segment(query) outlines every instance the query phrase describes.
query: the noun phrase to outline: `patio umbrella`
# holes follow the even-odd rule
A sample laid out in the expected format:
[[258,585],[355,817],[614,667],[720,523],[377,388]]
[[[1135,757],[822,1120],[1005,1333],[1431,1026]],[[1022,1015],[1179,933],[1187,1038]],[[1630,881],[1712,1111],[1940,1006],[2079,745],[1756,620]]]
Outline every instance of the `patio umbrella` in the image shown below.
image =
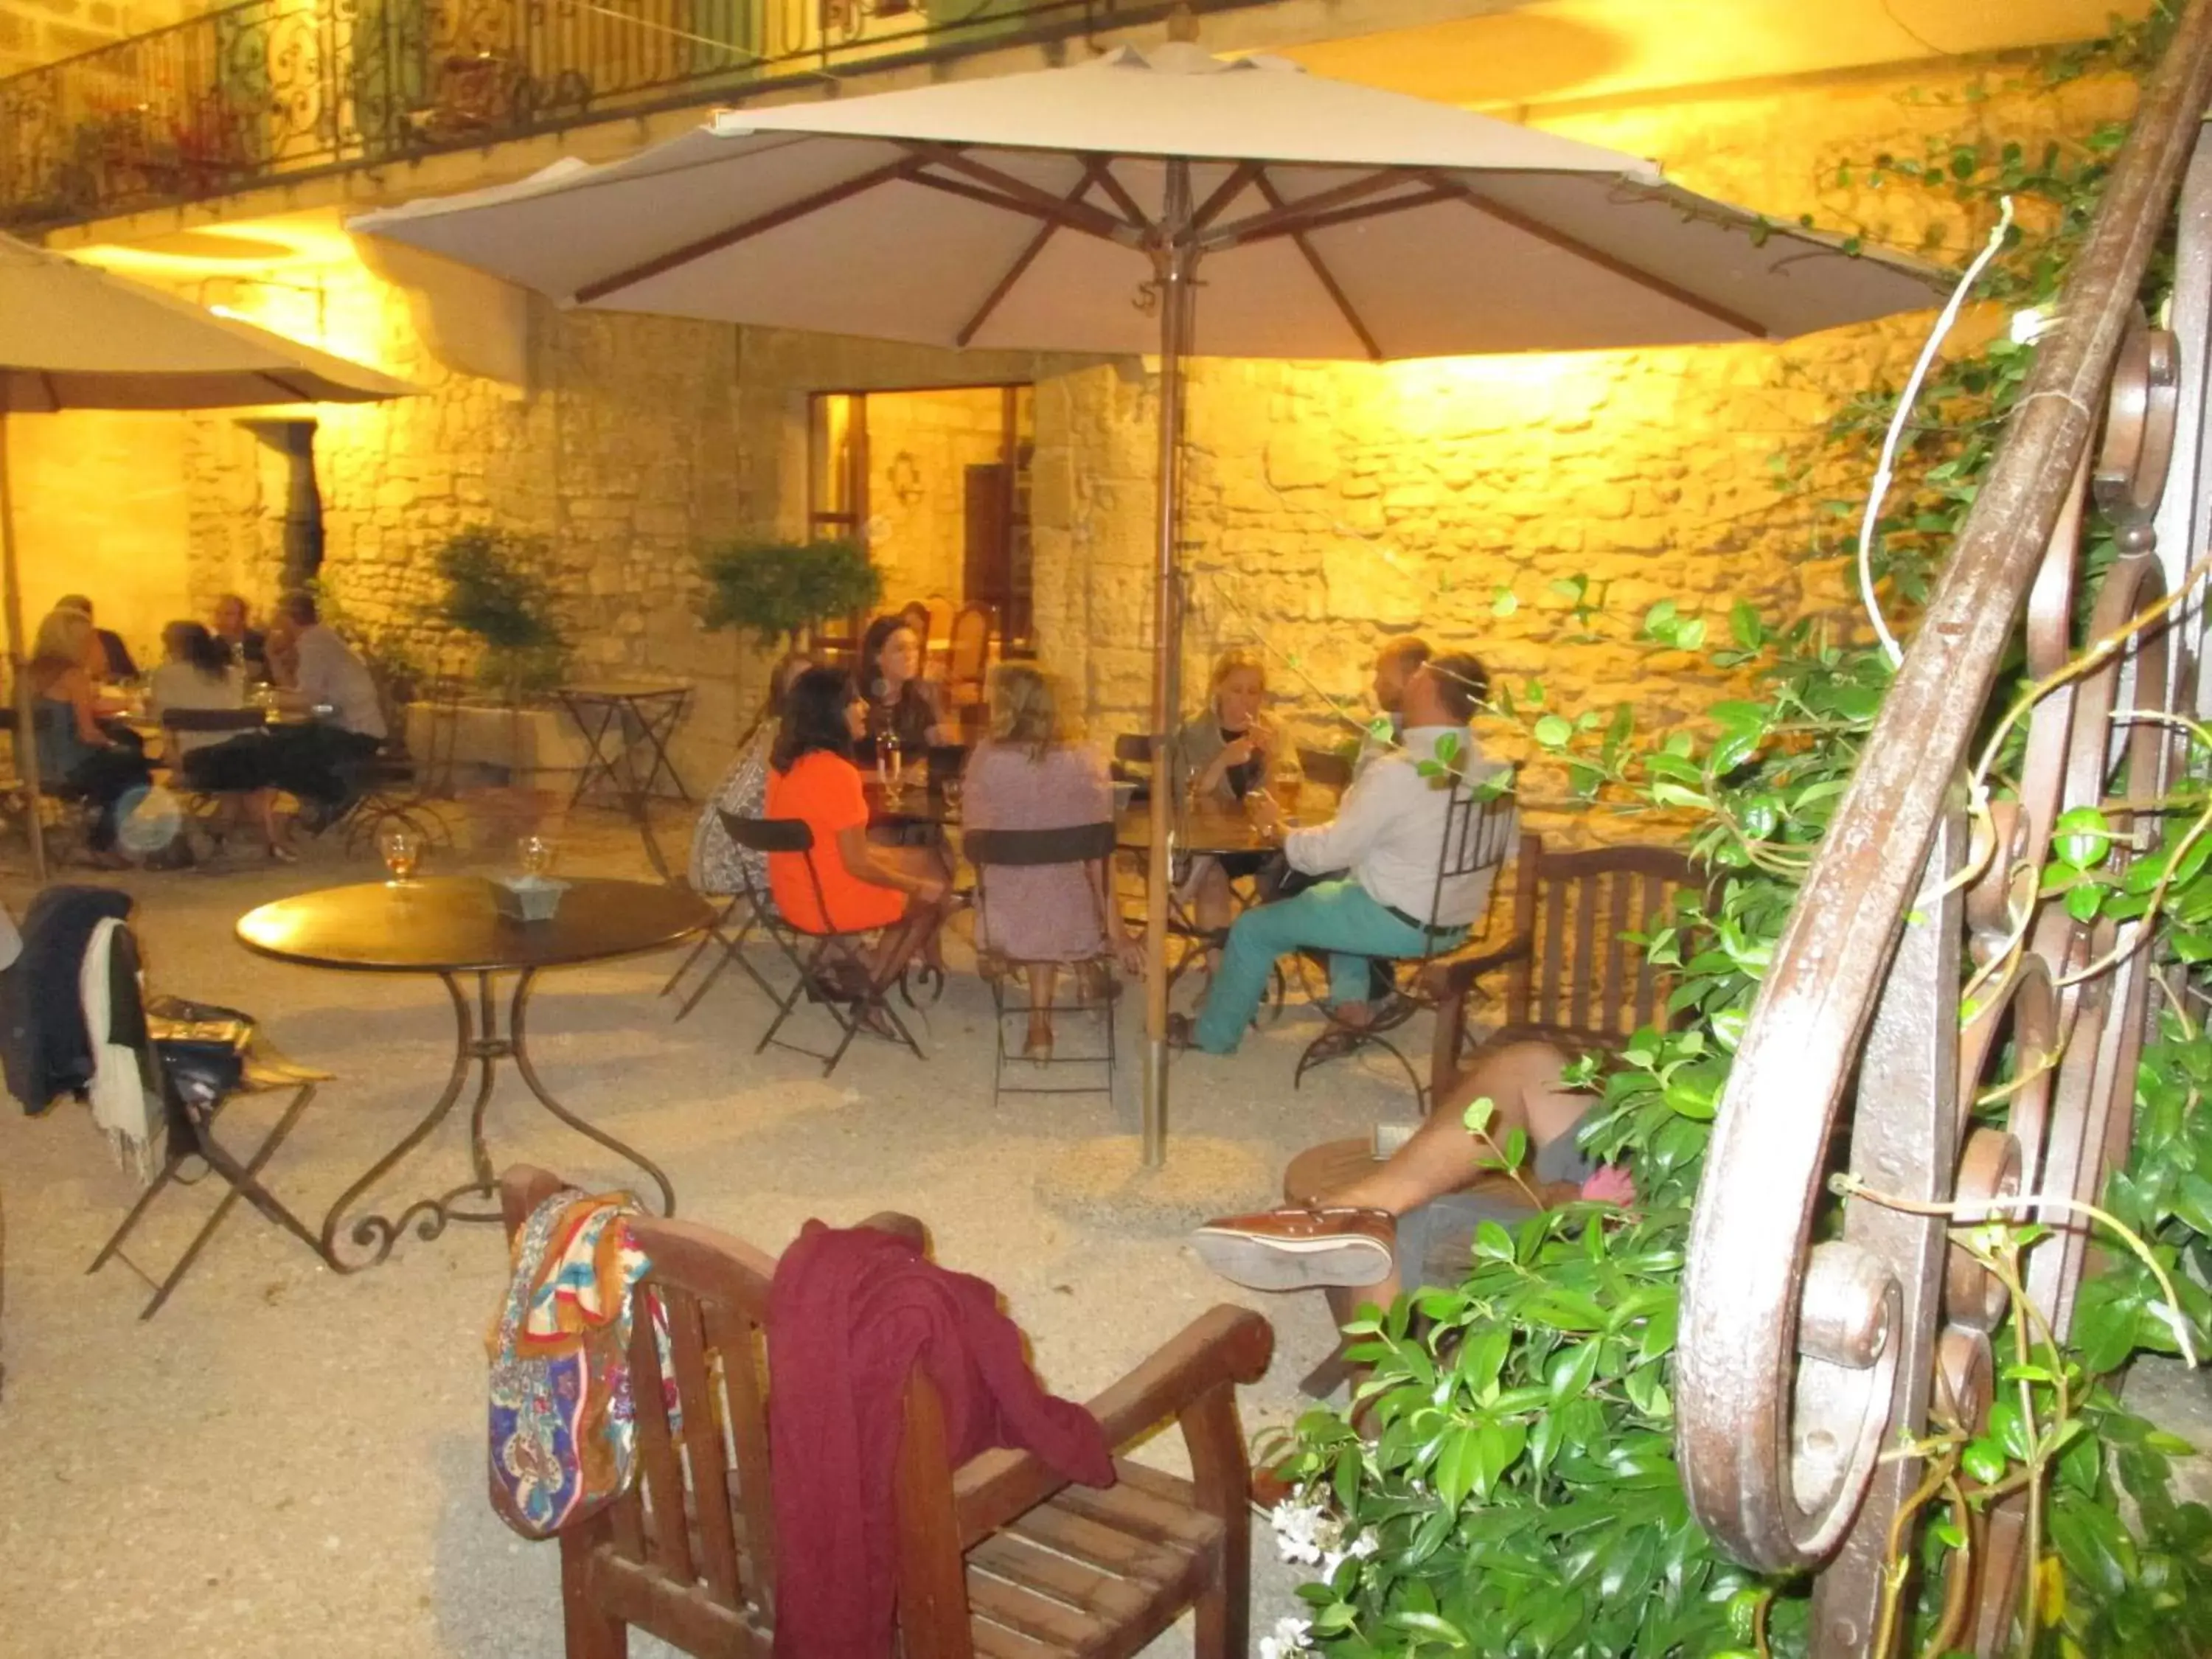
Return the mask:
[[380,399],[406,394],[414,387],[374,370],[8,237],[0,236],[0,585],[3,585],[9,661],[34,880],[46,880],[37,766],[31,733],[32,702],[27,677],[6,434],[9,416],[78,409],[147,410]]
[[[1887,257],[1866,256],[1673,186],[1638,159],[1418,99],[1309,76],[1280,59],[1221,60],[1182,42],[1146,52],[1123,46],[1079,67],[718,115],[703,129],[602,167],[565,162],[520,184],[368,214],[350,227],[454,258],[576,305],[963,346],[1161,355],[1152,728],[1156,769],[1176,708],[1174,626],[1182,361],[1188,355],[1365,359],[1772,338],[1932,305],[1930,271]],[[1166,1098],[1164,906],[1153,903],[1148,939],[1144,1159],[1163,1156]],[[1168,814],[1157,811],[1150,870],[1156,895],[1166,885]]]

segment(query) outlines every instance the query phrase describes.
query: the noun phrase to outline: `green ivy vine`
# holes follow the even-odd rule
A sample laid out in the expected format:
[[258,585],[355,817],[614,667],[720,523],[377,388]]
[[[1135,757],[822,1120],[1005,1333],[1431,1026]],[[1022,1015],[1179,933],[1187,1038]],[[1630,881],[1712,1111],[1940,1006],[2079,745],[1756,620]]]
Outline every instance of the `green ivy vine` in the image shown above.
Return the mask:
[[[1344,1659],[1391,1654],[1741,1656],[1802,1650],[1808,1584],[1757,1576],[1727,1559],[1689,1515],[1674,1458],[1670,1370],[1691,1204],[1735,1048],[1788,914],[1892,681],[1888,661],[1850,616],[1771,619],[1747,602],[1711,617],[1669,600],[1626,619],[1608,611],[1603,585],[1578,578],[1535,599],[1559,613],[1563,645],[1626,633],[1653,650],[1696,653],[1747,689],[1709,709],[1699,729],[1644,734],[1630,711],[1547,708],[1539,686],[1498,704],[1595,809],[1693,814],[1692,852],[1717,878],[1641,945],[1673,977],[1669,1030],[1641,1031],[1620,1055],[1581,1072],[1600,1098],[1583,1145],[1632,1169],[1639,1198],[1631,1212],[1579,1203],[1478,1233],[1465,1279],[1363,1311],[1346,1328],[1371,1374],[1358,1393],[1371,1439],[1337,1410],[1308,1413],[1289,1463],[1302,1495],[1277,1516],[1285,1547],[1317,1567],[1303,1620],[1286,1621],[1261,1645],[1266,1659],[1310,1649]],[[2109,1258],[2084,1284],[2063,1346],[2023,1296],[1996,1338],[1999,1402],[1984,1429],[1936,1423],[1917,1443],[1928,1473],[1886,1617],[1915,1651],[1942,1655],[1965,1640],[1950,1589],[1974,1511],[2016,1490],[2036,1493],[2039,1548],[2014,1633],[2019,1651],[2071,1656],[2194,1650],[2212,1626],[2212,1511],[2173,1496],[2172,1461],[2189,1449],[2122,1405],[2116,1380],[2137,1354],[2212,1351],[2212,1044],[2203,963],[2212,959],[2212,732],[2191,726],[2189,780],[2150,811],[2165,822],[2160,848],[2126,864],[2112,855],[2115,829],[2094,809],[2061,821],[2047,880],[2076,916],[2150,917],[2162,1013],[2141,1062],[2132,1156],[2109,1182]],[[1939,367],[1917,401],[1871,556],[1884,604],[1904,632],[1974,498],[2033,361],[2033,344],[2003,335]],[[2124,129],[2106,125],[2037,149],[2001,140],[1933,143],[1922,156],[1877,156],[1864,173],[1891,188],[1939,192],[1980,241],[2008,196],[2020,206],[1980,293],[2014,309],[2049,305],[2089,222]],[[1866,478],[1897,407],[1894,389],[1855,398],[1779,463],[1792,482],[1836,493],[1807,556],[1851,551]],[[2166,4],[2094,47],[2049,54],[2026,75],[2045,90],[2093,70],[2136,71],[2156,58],[2174,21]],[[2023,740],[1997,719],[2026,690],[2021,653],[1992,698],[1985,787],[1997,799],[2015,785]],[[1955,1232],[1995,1272],[2018,1283],[2035,1229],[1998,1224]],[[2171,281],[2171,252],[2156,261],[2143,298],[2154,315]],[[2112,558],[2109,534],[2093,523],[2083,555],[2091,573]],[[1492,601],[1500,616],[1531,601],[1501,586]]]

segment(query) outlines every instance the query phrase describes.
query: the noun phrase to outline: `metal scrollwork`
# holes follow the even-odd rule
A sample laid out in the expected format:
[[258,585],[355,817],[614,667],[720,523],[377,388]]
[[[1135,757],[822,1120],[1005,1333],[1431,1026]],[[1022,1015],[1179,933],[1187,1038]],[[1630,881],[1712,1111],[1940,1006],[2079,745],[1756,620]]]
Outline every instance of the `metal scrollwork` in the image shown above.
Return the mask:
[[[2052,1234],[2027,1254],[2026,1288],[2064,1332],[2085,1252],[2081,1217],[2055,1200],[2094,1196],[2110,1159],[2123,1155],[2151,982],[2132,923],[2078,922],[2040,888],[2053,825],[2070,808],[2097,805],[2120,834],[2115,858],[2142,856],[2156,823],[2129,805],[2156,799],[2179,752],[2173,732],[2126,715],[2191,706],[2192,641],[2170,614],[2039,700],[2028,718],[2017,795],[1970,826],[1965,767],[2007,648],[2024,616],[2030,679],[2057,679],[2075,648],[2084,507],[2093,499],[2112,529],[2113,553],[2086,598],[2091,639],[2116,631],[2166,590],[2152,526],[2174,451],[2179,386],[2176,342],[2143,322],[2134,300],[2212,85],[2212,6],[2195,6],[2151,84],[2060,307],[2066,324],[2048,339],[1781,939],[1738,1050],[1695,1209],[1677,1372],[1678,1449],[1693,1511],[1733,1554],[1761,1568],[1817,1570],[1811,1650],[1857,1656],[1875,1644],[1891,1521],[1923,1474],[1911,1458],[1875,1455],[1931,1422],[1974,1427],[1987,1413],[1996,1371],[1989,1339],[2008,1312],[2003,1285],[1946,1240],[1944,1219],[1856,1198],[1846,1206],[1839,1239],[1811,1244],[1838,1153],[1864,1188],[1973,1219],[1997,1200],[2026,1195]],[[2021,1516],[1997,1504],[1954,1595],[1980,1651],[2002,1641],[2020,1562]]]
[[158,31],[0,80],[0,225],[21,231],[220,194],[289,173],[479,145],[562,128],[609,114],[706,104],[879,58],[950,57],[1029,39],[1061,38],[1114,22],[1120,0],[1038,0],[1014,13],[979,0],[924,7],[914,0],[759,0],[759,3],[702,5],[695,0],[623,0],[617,6],[554,0],[245,0]]
[[[2136,827],[2124,803],[2156,798],[2174,750],[2166,730],[2115,720],[2115,712],[2174,708],[2192,690],[2162,621],[2081,678],[2045,696],[2030,716],[2018,797],[1990,811],[1984,867],[1972,881],[1906,922],[1857,1059],[1850,1166],[1869,1188],[1925,1203],[1950,1203],[1968,1224],[2020,1195],[2094,1199],[2112,1148],[2121,1147],[2149,981],[2129,925],[2076,921],[2040,889],[2053,824],[2072,807],[2108,805],[2116,828]],[[1905,1459],[1875,1467],[1878,1447],[1930,1419],[1973,1431],[1988,1412],[1995,1370],[1989,1340],[2008,1312],[2004,1287],[1966,1252],[1943,1242],[1943,1222],[1863,1201],[1850,1206],[1841,1241],[1802,1246],[1820,1195],[1818,1161],[1808,1160],[1794,1198],[1800,1252],[1780,1282],[1782,1324],[1791,1345],[1754,1373],[1710,1343],[1723,1328],[1742,1331],[1748,1303],[1717,1299],[1743,1288],[1717,1270],[1715,1214],[1743,1212],[1747,1170],[1774,1173],[1726,1115],[1802,1111],[1796,1083],[1771,1096],[1733,1088],[1700,1200],[1680,1391],[1686,1472],[1698,1512],[1740,1554],[1765,1566],[1824,1566],[1814,1609],[1817,1652],[1862,1652],[1874,1631],[1890,1519],[1917,1474]],[[2083,497],[2093,489],[2121,550],[2099,579],[2088,625],[2092,639],[2117,630],[2165,591],[2151,528],[2175,427],[2173,341],[2136,319],[2117,353],[2100,456],[2075,468],[2027,599],[2027,678],[2056,678],[2071,657]],[[2020,1510],[1994,1505],[1978,1556],[1976,1637],[1984,1651],[2001,1641],[2019,1565]],[[2028,1285],[2063,1334],[2087,1237],[2078,1214],[2053,1201],[2035,1212],[2053,1235],[2028,1255]],[[1967,868],[1966,824],[1954,792],[1917,887],[1942,893]],[[1717,1461],[1698,1400],[1730,1401],[1732,1454]],[[1960,1006],[1961,957],[1978,966],[1972,1007]],[[1870,860],[1888,853],[1877,838],[1859,849]],[[2127,836],[2114,856],[2138,855]]]

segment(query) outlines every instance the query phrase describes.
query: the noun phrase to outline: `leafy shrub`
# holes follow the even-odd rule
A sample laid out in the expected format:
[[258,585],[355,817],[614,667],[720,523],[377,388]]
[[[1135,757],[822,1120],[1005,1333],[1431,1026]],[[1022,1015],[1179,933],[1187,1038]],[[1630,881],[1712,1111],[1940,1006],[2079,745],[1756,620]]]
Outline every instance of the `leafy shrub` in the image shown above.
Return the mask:
[[547,557],[543,544],[483,525],[473,525],[457,533],[439,550],[434,562],[446,590],[433,614],[448,627],[474,636],[485,647],[480,678],[513,696],[558,685],[567,669],[569,644],[560,617],[558,594],[543,570]]
[[764,646],[775,644],[834,617],[873,608],[882,598],[883,577],[858,542],[820,541],[810,543],[741,542],[711,550],[701,558],[701,570],[708,587],[701,611],[702,624],[712,630],[734,627],[752,633]]

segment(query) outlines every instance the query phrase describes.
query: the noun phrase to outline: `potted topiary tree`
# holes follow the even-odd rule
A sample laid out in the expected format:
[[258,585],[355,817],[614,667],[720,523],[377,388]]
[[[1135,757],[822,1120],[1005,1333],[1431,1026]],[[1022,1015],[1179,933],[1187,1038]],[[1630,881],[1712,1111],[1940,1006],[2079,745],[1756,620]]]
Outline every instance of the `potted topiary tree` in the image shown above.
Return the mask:
[[557,686],[567,668],[568,647],[554,586],[542,571],[546,556],[541,543],[482,524],[467,526],[450,538],[437,552],[434,562],[446,590],[434,613],[445,625],[477,639],[483,649],[477,678],[510,708],[520,708],[526,697]]
[[700,561],[707,588],[701,611],[702,623],[710,629],[735,629],[753,634],[763,647],[771,648],[835,617],[869,609],[880,600],[883,576],[857,541],[827,540],[807,543],[750,541],[728,544],[707,551]]
[[544,569],[547,554],[542,542],[486,525],[467,526],[445,543],[435,555],[435,567],[444,583],[444,594],[432,613],[445,625],[474,637],[483,647],[477,678],[508,712],[509,774],[518,779],[524,769],[522,709],[526,702],[560,684],[567,671],[569,650],[556,592]]

